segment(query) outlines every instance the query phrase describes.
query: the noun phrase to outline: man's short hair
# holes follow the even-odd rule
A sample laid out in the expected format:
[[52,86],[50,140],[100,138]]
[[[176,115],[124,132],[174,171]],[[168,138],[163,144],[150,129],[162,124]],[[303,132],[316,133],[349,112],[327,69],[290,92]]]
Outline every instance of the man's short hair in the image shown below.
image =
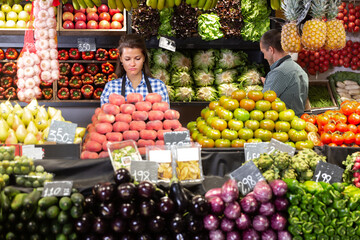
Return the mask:
[[268,49],[270,46],[276,49],[277,51],[282,52],[283,52],[283,50],[281,44],[281,30],[277,29],[272,29],[263,34],[260,40],[260,41],[265,49]]

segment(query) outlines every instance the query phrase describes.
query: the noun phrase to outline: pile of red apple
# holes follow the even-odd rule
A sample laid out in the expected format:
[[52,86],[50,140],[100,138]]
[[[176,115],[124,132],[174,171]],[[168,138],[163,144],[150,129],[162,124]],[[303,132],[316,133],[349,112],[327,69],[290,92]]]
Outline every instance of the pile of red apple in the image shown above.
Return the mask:
[[98,7],[94,6],[93,8],[82,8],[76,11],[71,3],[67,3],[63,5],[62,21],[63,21],[62,25],[64,29],[122,29],[124,22],[124,17],[120,10],[116,9],[110,9],[105,3]]
[[131,93],[127,95],[127,100],[125,103],[125,98],[121,95],[113,93],[109,97],[109,102],[96,109],[95,113],[92,117],[92,122],[87,127],[88,134],[85,139],[81,155],[81,159],[90,159],[108,157],[107,146],[107,142],[117,142],[125,140],[132,140],[136,141],[140,154],[145,154],[146,146],[153,145],[164,145],[164,132],[179,131],[183,131],[188,130],[183,127],[179,121],[180,114],[178,111],[170,109],[168,103],[162,101],[161,95],[154,93],[149,93],[143,102],[143,96],[138,93]]

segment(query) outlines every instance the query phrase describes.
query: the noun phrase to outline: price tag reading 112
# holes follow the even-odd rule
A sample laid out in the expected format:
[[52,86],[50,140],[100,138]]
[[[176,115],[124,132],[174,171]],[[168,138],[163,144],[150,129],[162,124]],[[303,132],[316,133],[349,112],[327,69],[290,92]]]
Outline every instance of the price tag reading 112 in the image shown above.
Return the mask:
[[264,180],[264,178],[259,170],[252,161],[249,161],[234,171],[230,173],[230,177],[234,179],[238,182],[238,186],[241,194],[244,196],[248,193],[252,191],[258,181],[263,180]]
[[55,181],[53,182],[47,182],[44,184],[44,188],[42,194],[43,197],[52,196],[70,196],[73,184],[73,182],[71,181]]
[[316,167],[313,177],[312,181],[320,182],[320,181],[329,183],[340,182],[342,181],[342,176],[344,171],[345,170],[336,165],[325,162],[319,161],[319,162]]

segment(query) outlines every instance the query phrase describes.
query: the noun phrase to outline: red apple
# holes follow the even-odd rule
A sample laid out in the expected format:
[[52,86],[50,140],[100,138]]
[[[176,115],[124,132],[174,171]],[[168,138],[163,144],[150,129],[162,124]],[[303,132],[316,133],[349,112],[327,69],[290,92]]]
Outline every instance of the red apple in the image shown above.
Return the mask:
[[65,5],[64,3],[62,10],[63,8],[63,12],[69,12],[73,13],[74,12],[74,8],[72,4],[70,3],[66,3]]
[[87,14],[87,21],[93,20],[96,21],[100,20],[99,19],[99,17],[97,13],[95,12],[91,12]]
[[109,11],[109,9],[107,5],[106,4],[102,4],[102,5],[98,7],[98,13],[107,12]]
[[74,25],[72,21],[66,20],[68,21],[64,21],[63,26],[64,29],[74,29]]
[[96,8],[95,4],[93,8],[86,8],[86,13],[95,12],[97,12],[97,6]]
[[117,21],[122,23],[124,19],[124,17],[122,13],[115,13],[112,17],[112,21]]
[[85,21],[77,21],[75,24],[75,29],[86,29],[87,27],[87,25]]
[[80,21],[86,21],[87,18],[86,17],[84,13],[80,12],[76,13],[74,16],[74,20],[75,22]]
[[73,13],[69,12],[64,12],[62,16],[62,18],[64,22],[67,21],[73,21],[74,20],[74,16]]
[[86,13],[86,9],[85,8],[81,8],[78,10],[74,9],[74,13],[81,12],[85,14]]
[[99,14],[99,21],[105,20],[109,22],[110,22],[111,18],[110,14],[107,12],[103,12]]
[[112,21],[110,25],[110,28],[113,29],[122,29],[122,24],[120,22],[116,21]]
[[109,12],[112,17],[115,13],[120,13],[120,10],[118,9],[109,9]]
[[91,20],[87,22],[87,29],[98,29],[98,25],[97,21],[93,20]]
[[106,20],[101,20],[99,24],[99,29],[110,29],[110,22]]

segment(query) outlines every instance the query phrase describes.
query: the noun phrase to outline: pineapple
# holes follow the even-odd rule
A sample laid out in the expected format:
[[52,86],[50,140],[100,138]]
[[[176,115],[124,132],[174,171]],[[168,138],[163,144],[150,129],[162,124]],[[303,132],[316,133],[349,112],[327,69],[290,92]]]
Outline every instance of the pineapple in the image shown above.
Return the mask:
[[327,15],[327,19],[331,19],[326,22],[327,30],[327,34],[324,48],[327,50],[335,50],[342,49],[346,44],[346,36],[345,29],[343,25],[340,20],[336,19],[336,18],[338,11],[338,7],[341,3],[341,1],[339,0],[331,0],[333,1],[329,1],[328,11]]
[[320,49],[324,46],[326,38],[327,29],[326,24],[322,19],[325,15],[327,7],[327,0],[313,0],[311,5],[310,14],[313,19],[306,21],[303,28],[302,32],[301,41],[304,47],[308,50],[312,50],[316,51]]
[[284,0],[282,3],[282,7],[286,18],[289,22],[282,26],[281,39],[281,45],[284,51],[287,52],[300,52],[301,50],[301,42],[299,33],[297,28],[296,21],[300,15],[302,10],[302,7],[301,0]]

